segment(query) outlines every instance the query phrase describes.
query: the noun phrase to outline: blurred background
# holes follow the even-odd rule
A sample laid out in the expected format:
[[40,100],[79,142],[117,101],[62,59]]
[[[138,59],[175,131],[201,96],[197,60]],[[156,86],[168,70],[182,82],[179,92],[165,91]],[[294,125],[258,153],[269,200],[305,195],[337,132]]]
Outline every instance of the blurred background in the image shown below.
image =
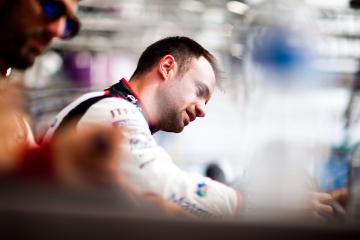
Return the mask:
[[[31,69],[23,73],[26,86],[31,90],[32,111],[37,135],[41,136],[57,112],[81,94],[90,90],[100,90],[123,78],[129,78],[135,69],[139,56],[148,45],[166,36],[182,35],[191,37],[217,56],[224,73],[223,90],[217,89],[208,106],[206,118],[198,120],[186,128],[181,134],[157,133],[155,137],[183,169],[203,174],[208,164],[215,163],[224,171],[224,181],[253,197],[255,205],[265,191],[281,190],[298,201],[295,192],[300,189],[322,189],[328,191],[346,186],[351,157],[356,150],[359,139],[359,116],[360,64],[360,17],[359,13],[360,1],[351,0],[246,0],[242,1],[210,0],[83,0],[80,4],[79,13],[83,26],[81,33],[71,41],[57,41],[36,63]],[[328,173],[335,169],[338,177]],[[327,164],[331,160],[336,163]]]

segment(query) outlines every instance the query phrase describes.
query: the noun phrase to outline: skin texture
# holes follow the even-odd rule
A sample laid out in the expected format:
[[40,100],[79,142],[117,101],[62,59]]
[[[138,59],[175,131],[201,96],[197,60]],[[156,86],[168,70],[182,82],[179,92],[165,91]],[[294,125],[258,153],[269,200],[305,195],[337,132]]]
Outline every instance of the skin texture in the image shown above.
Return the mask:
[[[62,37],[66,18],[62,17],[55,21],[51,22],[46,21],[44,14],[40,5],[40,0],[0,0],[0,29],[2,30],[0,36],[0,65],[1,75],[5,74],[8,67],[13,67],[23,69],[31,66],[34,62],[36,57],[42,53],[48,46],[53,38]],[[13,84],[7,81],[0,79],[0,108],[1,110],[0,125],[3,132],[0,137],[0,142],[2,142],[0,149],[0,172],[6,172],[11,170],[15,164],[21,149],[27,147],[27,137],[29,133],[23,120],[25,116],[24,105],[26,101],[26,94],[22,86]],[[67,14],[75,14],[78,3],[78,0],[61,0],[67,8]]]
[[161,107],[160,115],[162,116],[159,121],[159,126],[161,130],[173,132],[181,132],[190,122],[195,120],[198,117],[205,117],[205,105],[209,100],[214,90],[215,82],[215,75],[209,63],[205,58],[201,57],[201,58],[192,60],[192,65],[188,71],[183,76],[179,76],[179,74],[174,74],[174,77],[170,78],[163,82],[164,84],[160,91],[158,103]]
[[0,138],[0,176],[5,173],[11,172],[15,167],[20,157],[22,151],[26,146],[26,132],[23,128],[19,127],[23,123],[16,117],[20,115],[25,116],[23,105],[24,97],[24,90],[21,85],[14,84],[7,81],[0,81],[0,127],[1,131]]
[[314,215],[317,219],[324,220],[328,218],[333,217],[333,211],[332,205],[334,200],[330,194],[322,192],[313,192],[311,195],[312,205],[312,209],[314,209]]
[[349,190],[346,188],[341,188],[343,189],[336,190],[332,192],[331,191],[331,195],[334,200],[334,201],[338,201],[341,205],[342,206],[346,208],[347,206],[348,201],[350,196],[349,195]]
[[[65,16],[53,22],[49,22],[45,19],[39,2],[42,0],[13,0],[13,3],[3,5],[1,11],[2,15],[0,19],[0,26],[2,30],[2,33],[0,37],[0,57],[8,66],[20,69],[25,69],[33,64],[37,56],[44,52],[53,39],[62,37],[65,23]],[[75,14],[78,2],[77,0],[62,0],[70,13]]]
[[162,58],[154,69],[145,75],[140,79],[132,79],[130,83],[135,91],[139,94],[150,114],[153,118],[159,130],[180,133],[187,125],[198,117],[206,117],[205,107],[206,103],[210,100],[216,84],[215,74],[209,62],[203,57],[197,58],[193,58],[189,70],[182,74],[178,74],[178,64],[172,55],[167,55]]

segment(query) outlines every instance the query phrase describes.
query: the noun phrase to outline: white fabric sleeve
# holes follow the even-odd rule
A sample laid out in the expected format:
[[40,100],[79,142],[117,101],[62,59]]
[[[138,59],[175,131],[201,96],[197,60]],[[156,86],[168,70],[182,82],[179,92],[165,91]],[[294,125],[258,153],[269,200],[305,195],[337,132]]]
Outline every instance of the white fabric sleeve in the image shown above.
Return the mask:
[[236,191],[227,186],[200,175],[186,173],[174,164],[172,160],[165,150],[157,144],[150,131],[147,122],[139,110],[132,104],[120,98],[106,98],[93,105],[89,109],[79,122],[78,127],[87,123],[98,123],[115,126],[120,126],[126,141],[121,146],[127,156],[122,165],[122,169],[130,181],[145,192],[154,192],[179,205],[188,211],[196,215],[210,217],[219,217],[232,216],[236,213],[239,206],[240,196]]

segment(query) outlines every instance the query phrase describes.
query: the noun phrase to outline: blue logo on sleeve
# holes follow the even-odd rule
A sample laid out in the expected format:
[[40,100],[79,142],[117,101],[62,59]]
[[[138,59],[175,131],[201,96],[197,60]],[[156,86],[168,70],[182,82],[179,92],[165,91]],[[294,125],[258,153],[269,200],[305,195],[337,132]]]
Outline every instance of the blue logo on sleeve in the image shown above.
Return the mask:
[[197,183],[197,189],[196,194],[200,197],[205,197],[209,194],[208,193],[209,188],[207,184],[203,183],[199,183],[198,185]]

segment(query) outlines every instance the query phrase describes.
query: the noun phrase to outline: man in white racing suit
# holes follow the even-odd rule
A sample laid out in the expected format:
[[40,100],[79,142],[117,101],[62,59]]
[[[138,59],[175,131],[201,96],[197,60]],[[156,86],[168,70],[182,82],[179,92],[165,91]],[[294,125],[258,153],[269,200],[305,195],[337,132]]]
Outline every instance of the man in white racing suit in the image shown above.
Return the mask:
[[93,123],[110,125],[122,132],[126,140],[121,146],[129,155],[125,159],[122,165],[122,170],[131,182],[144,192],[156,193],[177,204],[187,211],[198,216],[211,217],[221,217],[232,216],[237,213],[241,200],[240,194],[228,186],[196,174],[190,174],[177,167],[163,148],[158,145],[151,134],[159,130],[175,132],[181,132],[185,126],[198,117],[205,117],[205,105],[209,100],[217,83],[218,72],[215,59],[207,50],[191,39],[184,37],[170,37],[161,40],[149,46],[141,56],[136,70],[129,82],[123,79],[104,91],[85,94],[70,104],[59,113],[45,136],[44,140],[49,140],[69,123],[76,124],[76,131]]

